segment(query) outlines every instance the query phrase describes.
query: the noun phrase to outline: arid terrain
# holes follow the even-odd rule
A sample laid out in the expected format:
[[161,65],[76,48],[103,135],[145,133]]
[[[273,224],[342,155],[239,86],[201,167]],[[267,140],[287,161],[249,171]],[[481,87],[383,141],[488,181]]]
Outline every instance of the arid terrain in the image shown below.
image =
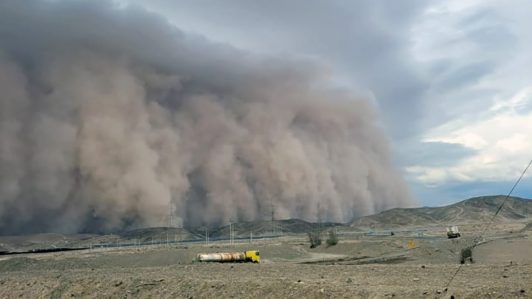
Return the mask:
[[[121,237],[82,235],[76,236],[46,235],[0,238],[3,248],[32,248],[31,244],[43,244],[43,240],[51,240],[56,246],[61,243],[83,245],[98,241],[115,242],[115,247],[102,247],[92,246],[88,249],[60,252],[7,254],[0,257],[0,298],[70,298],[77,297],[100,298],[393,298],[532,298],[532,226],[529,218],[513,219],[503,217],[489,226],[480,244],[473,249],[473,262],[459,266],[460,250],[472,244],[486,227],[486,223],[463,221],[459,226],[463,237],[456,239],[447,239],[444,225],[405,225],[384,230],[370,230],[348,225],[336,227],[339,243],[333,246],[322,245],[311,250],[306,233],[286,233],[274,238],[251,239],[237,238],[232,245],[229,240],[202,242],[145,242],[127,243],[132,234]],[[234,263],[203,263],[193,262],[197,253],[242,251],[251,249],[259,249],[263,260],[260,264]],[[173,241],[185,233],[173,231]],[[456,272],[456,277],[446,286]],[[331,227],[324,226],[325,232]]]
[[0,298],[253,298],[532,298],[532,103],[532,0],[497,1],[347,0],[296,1],[107,0],[0,0]]

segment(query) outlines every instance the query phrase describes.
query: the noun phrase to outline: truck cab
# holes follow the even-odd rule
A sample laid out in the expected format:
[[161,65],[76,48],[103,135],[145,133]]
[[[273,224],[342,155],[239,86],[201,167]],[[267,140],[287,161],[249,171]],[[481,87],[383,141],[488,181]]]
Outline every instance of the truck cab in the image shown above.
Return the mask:
[[245,251],[246,260],[256,263],[260,263],[260,254],[258,250],[252,250],[250,251]]

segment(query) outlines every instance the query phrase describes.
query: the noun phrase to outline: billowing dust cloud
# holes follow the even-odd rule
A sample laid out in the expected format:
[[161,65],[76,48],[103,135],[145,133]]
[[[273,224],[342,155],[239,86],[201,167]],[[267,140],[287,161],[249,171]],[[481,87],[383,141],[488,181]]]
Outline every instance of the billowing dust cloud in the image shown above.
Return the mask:
[[177,224],[193,226],[270,218],[272,206],[276,218],[320,219],[346,222],[354,217],[393,207],[410,205],[411,201],[404,183],[392,166],[387,141],[380,128],[372,105],[348,92],[327,87],[326,73],[319,67],[289,58],[261,57],[179,31],[160,17],[137,7],[119,7],[105,1],[7,1],[0,3],[0,233],[14,233],[40,231],[106,231],[138,226],[168,225],[170,218]]

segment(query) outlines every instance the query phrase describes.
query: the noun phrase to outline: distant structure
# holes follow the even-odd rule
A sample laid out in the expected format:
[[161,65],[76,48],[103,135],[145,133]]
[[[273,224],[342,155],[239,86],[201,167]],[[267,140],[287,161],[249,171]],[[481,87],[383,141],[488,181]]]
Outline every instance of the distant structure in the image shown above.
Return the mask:
[[272,238],[275,234],[275,226],[274,219],[275,221],[274,216],[274,208],[273,201],[270,197],[271,205],[271,220],[272,230],[272,234],[271,232]]
[[461,235],[459,231],[457,226],[449,226],[451,227],[447,227],[447,237],[450,239],[455,238],[459,238]]

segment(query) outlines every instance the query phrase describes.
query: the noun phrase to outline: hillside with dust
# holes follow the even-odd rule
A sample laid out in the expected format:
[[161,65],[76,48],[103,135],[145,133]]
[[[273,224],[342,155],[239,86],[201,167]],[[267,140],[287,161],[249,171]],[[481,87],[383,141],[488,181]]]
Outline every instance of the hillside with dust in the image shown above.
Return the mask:
[[319,213],[324,221],[344,222],[393,207],[408,207],[415,204],[403,179],[393,164],[388,138],[383,132],[376,105],[360,92],[335,85],[328,67],[312,60],[296,59],[288,55],[258,55],[182,31],[163,17],[138,6],[119,5],[114,1],[0,1],[0,8],[0,153],[0,234],[37,233],[109,232],[143,226],[221,226],[231,222],[266,220],[273,212],[280,219],[295,218],[316,221]]
[[[115,231],[111,234],[40,234],[13,236],[0,236],[0,250],[5,252],[55,248],[76,248],[94,246],[129,246],[141,244],[165,244],[169,242],[176,244],[191,242],[204,242],[208,234],[209,241],[228,241],[232,230],[234,238],[244,240],[288,236],[306,236],[307,232],[324,231],[334,228],[347,236],[365,234],[368,230],[379,229],[387,230],[392,229],[414,227],[439,227],[440,231],[444,227],[451,224],[470,224],[475,227],[489,221],[504,199],[504,196],[484,196],[469,199],[444,207],[429,207],[405,209],[392,209],[373,215],[360,218],[349,224],[326,222],[309,222],[298,219],[271,220],[244,222],[235,222],[229,225],[215,226],[180,227],[141,227],[130,230]],[[514,227],[524,232],[530,229],[531,225],[525,226],[532,218],[532,200],[514,197],[510,197],[494,221],[498,223],[519,223]]]
[[[359,218],[352,222],[350,226],[357,227],[388,227],[418,225],[430,225],[454,223],[479,223],[489,221],[504,201],[505,196],[498,195],[496,196],[486,196],[470,198],[460,202],[446,206],[440,207],[427,207],[403,209],[401,208],[392,209],[373,215]],[[532,200],[516,197],[509,197],[500,212],[494,220],[498,222],[507,222],[524,220],[528,218],[532,218]]]

